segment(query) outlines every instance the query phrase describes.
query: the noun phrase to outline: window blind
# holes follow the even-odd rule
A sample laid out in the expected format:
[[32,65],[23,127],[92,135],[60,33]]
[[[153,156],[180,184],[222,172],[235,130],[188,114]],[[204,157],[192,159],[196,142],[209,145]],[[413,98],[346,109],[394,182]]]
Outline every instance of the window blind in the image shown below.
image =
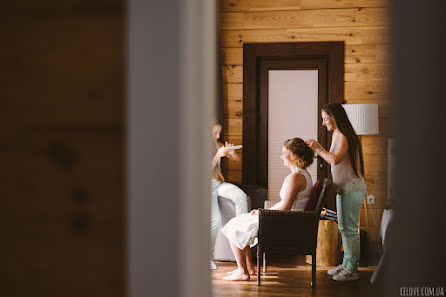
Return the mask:
[[[270,70],[268,74],[268,186],[268,199],[274,201],[280,201],[279,193],[284,179],[291,171],[283,165],[283,161],[280,158],[284,141],[290,138],[297,137],[301,138],[305,140],[312,138],[317,140],[317,126],[319,114],[318,109],[318,69],[307,69],[303,70]],[[317,178],[316,164],[313,164],[307,169],[315,182]]]

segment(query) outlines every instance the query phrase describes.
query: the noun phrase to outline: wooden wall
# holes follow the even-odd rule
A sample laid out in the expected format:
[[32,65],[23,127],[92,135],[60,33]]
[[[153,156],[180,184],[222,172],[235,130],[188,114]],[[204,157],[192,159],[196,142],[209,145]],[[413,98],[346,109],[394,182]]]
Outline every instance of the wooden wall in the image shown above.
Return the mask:
[[[237,144],[242,143],[243,101],[243,44],[247,42],[252,43],[318,41],[345,41],[345,98],[348,103],[378,103],[380,119],[380,134],[375,136],[362,136],[364,152],[366,180],[368,192],[376,196],[376,204],[371,206],[378,224],[387,199],[387,138],[389,133],[387,125],[390,116],[388,82],[390,50],[389,41],[389,30],[390,22],[388,14],[389,1],[383,0],[348,0],[344,1],[330,0],[227,0],[222,2],[219,9],[221,48],[223,65],[222,69],[225,113],[224,129],[227,140]],[[369,228],[365,227],[365,212],[361,210],[361,229],[367,230],[372,245],[380,241],[378,229],[373,222],[369,211]],[[227,180],[241,183],[241,162],[228,162]]]
[[71,0],[65,1],[47,0],[3,2],[0,21],[1,42],[0,53],[0,123],[0,238],[0,296],[46,296],[123,296],[125,291],[124,174],[124,123],[124,3],[120,0]]

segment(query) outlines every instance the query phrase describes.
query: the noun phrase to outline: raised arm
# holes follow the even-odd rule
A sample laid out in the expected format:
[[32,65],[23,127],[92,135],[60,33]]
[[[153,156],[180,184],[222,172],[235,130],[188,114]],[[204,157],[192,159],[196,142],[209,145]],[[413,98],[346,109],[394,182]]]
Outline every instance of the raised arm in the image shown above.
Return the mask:
[[348,150],[348,142],[346,138],[343,134],[339,134],[338,139],[337,149],[335,153],[330,152],[326,150],[316,141],[312,139],[311,139],[306,142],[310,148],[311,148],[328,163],[331,165],[335,165],[341,162]]
[[225,154],[224,150],[220,149],[218,149],[212,160],[212,168],[213,170],[221,158],[225,156]]
[[237,153],[236,150],[225,150],[224,147],[234,146],[234,144],[232,143],[225,142],[225,144],[219,142],[218,145],[219,143],[220,150],[223,150],[224,156],[233,161],[240,161],[240,157]]

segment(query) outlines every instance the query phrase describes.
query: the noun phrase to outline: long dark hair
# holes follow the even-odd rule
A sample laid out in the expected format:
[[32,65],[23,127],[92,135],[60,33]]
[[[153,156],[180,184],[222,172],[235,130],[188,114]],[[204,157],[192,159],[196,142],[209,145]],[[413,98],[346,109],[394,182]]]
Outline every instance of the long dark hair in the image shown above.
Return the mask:
[[360,177],[357,166],[357,159],[359,153],[360,167],[360,172],[362,176],[364,176],[363,155],[362,150],[362,146],[360,140],[348,118],[344,108],[338,103],[330,103],[322,108],[322,110],[332,117],[337,127],[342,134],[347,138],[348,144],[348,152],[350,160],[351,166],[356,176]]

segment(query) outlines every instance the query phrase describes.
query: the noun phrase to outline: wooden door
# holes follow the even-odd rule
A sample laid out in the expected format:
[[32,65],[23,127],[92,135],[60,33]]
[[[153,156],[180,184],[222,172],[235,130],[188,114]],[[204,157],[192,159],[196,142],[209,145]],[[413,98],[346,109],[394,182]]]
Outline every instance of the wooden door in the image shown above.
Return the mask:
[[[326,147],[330,140],[325,129],[321,128],[320,108],[327,103],[334,102],[342,103],[344,95],[344,42],[299,42],[297,43],[244,44],[243,95],[243,164],[242,175],[243,183],[260,185],[266,187],[268,178],[267,173],[268,168],[267,157],[268,149],[267,145],[268,137],[267,131],[268,123],[267,119],[268,113],[267,107],[268,97],[267,72],[272,69],[318,69],[319,73],[318,102],[318,141]],[[329,176],[329,168],[318,159],[318,178],[323,178]]]
[[[261,184],[269,188],[270,198],[277,195],[284,177],[288,171],[278,162],[282,144],[287,138],[298,137],[304,139],[318,139],[323,146],[327,148],[327,135],[326,130],[322,125],[320,114],[321,108],[327,104],[327,58],[322,57],[318,58],[263,59],[260,63],[260,68],[258,84],[260,88],[259,97],[260,126],[259,135],[260,141],[258,161],[260,167],[257,172]],[[325,178],[327,166],[325,162],[321,162],[320,158],[316,158],[309,170],[314,180]],[[279,83],[289,99],[277,100],[271,90],[275,88],[273,83]],[[281,75],[280,79],[292,76],[293,80],[288,82],[297,86],[288,86],[273,79],[274,75]],[[307,88],[309,83],[315,86],[312,95],[308,94]],[[305,81],[303,85],[299,85],[299,79]],[[311,80],[304,79],[310,73]],[[274,106],[282,103],[286,106]]]

